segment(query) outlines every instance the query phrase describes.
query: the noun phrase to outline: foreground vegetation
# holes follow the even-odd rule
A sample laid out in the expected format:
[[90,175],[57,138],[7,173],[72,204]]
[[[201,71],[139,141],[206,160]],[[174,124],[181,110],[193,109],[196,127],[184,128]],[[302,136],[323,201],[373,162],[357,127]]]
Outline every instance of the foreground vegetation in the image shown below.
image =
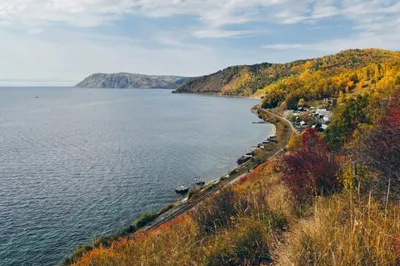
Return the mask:
[[[106,246],[101,244],[88,251],[74,265],[291,265],[400,265],[400,84],[399,71],[390,69],[372,80],[372,75],[361,83],[368,85],[343,91],[337,95],[330,95],[337,103],[333,119],[325,133],[309,128],[300,135],[293,135],[286,152],[279,157],[262,164],[235,184],[220,191],[207,199],[190,212],[147,232],[138,232],[128,239],[122,237]],[[361,58],[351,63],[357,65],[369,59]],[[302,104],[312,103],[313,99],[305,99]],[[280,105],[287,105],[287,97]]]

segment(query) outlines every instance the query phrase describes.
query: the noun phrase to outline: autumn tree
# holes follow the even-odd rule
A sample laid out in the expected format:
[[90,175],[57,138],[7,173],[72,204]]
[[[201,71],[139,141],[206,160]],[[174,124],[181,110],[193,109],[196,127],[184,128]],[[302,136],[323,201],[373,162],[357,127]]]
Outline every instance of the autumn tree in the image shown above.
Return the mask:
[[263,103],[262,104],[263,108],[274,108],[284,101],[285,97],[284,91],[282,89],[280,84],[276,84],[278,85],[272,85],[266,88],[266,94],[264,97]]
[[352,134],[359,124],[364,123],[370,123],[365,110],[369,103],[369,96],[358,96],[357,98],[353,98],[346,102],[344,106],[340,106],[336,114],[334,120],[330,124],[326,132],[325,137],[326,143],[334,150],[339,150],[343,145],[346,142],[351,138]]
[[358,152],[361,159],[366,165],[382,173],[381,181],[386,188],[390,184],[392,188],[392,192],[397,193],[397,196],[400,197],[400,90],[390,100],[384,116],[380,119],[375,128],[367,132],[362,139],[360,148],[359,148]]
[[343,92],[341,91],[339,94],[338,101],[337,99],[337,104],[339,104],[344,103],[345,99],[345,96]]
[[334,160],[332,154],[329,152],[328,147],[324,142],[319,133],[314,129],[309,128],[303,133],[301,146],[297,150],[290,152],[283,156],[281,167],[283,174],[282,179],[287,185],[298,202],[305,203],[311,201],[313,196],[318,195],[328,195],[338,189],[339,185],[336,176],[338,170],[338,166]]

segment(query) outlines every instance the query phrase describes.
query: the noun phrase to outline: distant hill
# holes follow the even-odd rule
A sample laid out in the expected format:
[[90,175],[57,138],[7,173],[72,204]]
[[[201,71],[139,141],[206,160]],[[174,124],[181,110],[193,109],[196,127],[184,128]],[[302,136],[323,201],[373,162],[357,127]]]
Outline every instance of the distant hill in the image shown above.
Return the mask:
[[400,52],[375,49],[358,49],[354,50],[347,50],[333,55],[307,60],[301,60],[283,64],[276,64],[266,63],[251,65],[242,65],[229,67],[225,69],[212,74],[192,79],[180,86],[176,92],[181,93],[199,93],[242,96],[261,95],[265,94],[265,89],[268,85],[283,83],[287,78],[299,77],[305,74],[310,75],[314,73],[320,74],[325,78],[365,67],[371,64],[389,63],[399,61],[400,59]]
[[97,73],[90,76],[86,78],[81,82],[76,85],[76,87],[85,88],[138,88],[151,89],[155,88],[168,89],[175,89],[189,79],[185,77],[173,76],[165,76],[147,75],[127,73],[117,73],[111,74]]

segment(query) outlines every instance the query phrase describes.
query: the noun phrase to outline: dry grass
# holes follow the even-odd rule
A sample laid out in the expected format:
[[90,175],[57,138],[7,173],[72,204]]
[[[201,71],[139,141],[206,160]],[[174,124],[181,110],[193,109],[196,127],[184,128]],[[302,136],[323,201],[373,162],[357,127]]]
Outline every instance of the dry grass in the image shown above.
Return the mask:
[[264,178],[269,168],[259,167],[242,182],[230,189],[223,190],[204,202],[188,215],[181,217],[150,232],[136,234],[132,240],[121,239],[113,244],[110,248],[100,247],[86,253],[75,265],[227,265],[256,265],[265,264],[271,261],[271,253],[279,241],[282,231],[287,228],[285,213],[289,215],[290,203],[285,197],[287,193],[276,176],[269,179]]
[[219,265],[266,265],[270,264],[285,265],[395,265],[400,262],[400,206],[393,203],[388,205],[387,209],[378,201],[368,196],[352,195],[351,190],[328,198],[319,198],[307,210],[311,215],[306,218],[298,218],[294,201],[288,189],[280,180],[274,161],[259,167],[231,189],[222,191],[212,198],[204,202],[188,215],[180,217],[149,232],[136,234],[132,240],[121,239],[109,248],[100,247],[89,252],[75,264],[80,266],[87,265]]
[[296,227],[288,236],[286,243],[278,254],[278,265],[285,265],[396,265],[399,261],[399,245],[395,237],[400,235],[400,211],[399,206],[389,206],[387,211],[372,198],[362,200],[353,196],[349,191],[331,198],[319,199],[314,208],[314,217],[308,220],[300,220]]
[[158,229],[147,233],[137,233],[134,238],[129,240],[123,239],[114,243],[111,247],[107,249],[103,247],[97,248],[89,252],[81,259],[75,265],[142,265],[200,265],[196,261],[201,258],[198,247],[199,245],[196,241],[196,236],[197,232],[193,222],[191,221],[190,217],[184,216],[162,226]]

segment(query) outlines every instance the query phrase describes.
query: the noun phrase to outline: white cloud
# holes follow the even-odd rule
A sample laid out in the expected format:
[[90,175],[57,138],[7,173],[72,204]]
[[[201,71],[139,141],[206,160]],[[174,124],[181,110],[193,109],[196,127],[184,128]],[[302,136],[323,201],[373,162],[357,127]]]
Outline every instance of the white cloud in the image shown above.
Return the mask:
[[29,29],[27,33],[29,34],[27,35],[35,35],[39,34],[43,32],[43,29],[39,28],[31,28],[33,29]]
[[[371,17],[391,17],[400,14],[400,2],[396,0],[287,0],[208,0],[2,0],[0,4],[0,21],[37,25],[61,22],[77,26],[86,27],[97,26],[111,21],[120,19],[123,15],[130,14],[156,18],[161,17],[168,17],[176,15],[188,15],[197,18],[200,24],[194,36],[205,38],[225,36],[230,37],[237,34],[226,31],[223,27],[229,25],[266,21],[279,24],[291,24],[303,22],[309,22],[339,16],[352,21],[360,28],[370,28],[376,24],[371,21]],[[249,29],[241,31],[246,35]]]
[[396,0],[386,0],[380,1],[370,0],[240,0],[118,0],[2,0],[0,4],[0,21],[13,21],[35,23],[65,22],[73,25],[84,26],[95,26],[113,20],[119,19],[122,14],[137,14],[150,17],[167,17],[175,15],[192,15],[206,24],[216,27],[235,24],[239,24],[251,21],[266,20],[278,23],[295,23],[308,20],[312,20],[331,17],[339,15],[355,20],[362,20],[364,15],[375,14],[400,14],[400,3]]
[[313,19],[320,19],[332,17],[337,15],[340,13],[340,9],[335,5],[335,0],[321,0],[316,2],[313,8],[312,13],[311,15]]
[[294,44],[274,44],[261,46],[266,49],[283,50],[310,50],[323,52],[327,54],[337,52],[348,49],[378,48],[397,50],[399,49],[400,35],[384,34],[366,33],[357,35],[346,38],[340,38],[316,43]]
[[309,49],[306,45],[302,44],[274,44],[270,45],[266,45],[262,46],[263,48],[270,49],[282,50],[293,49]]
[[330,18],[335,17],[349,21],[353,24],[353,30],[356,31],[352,35],[325,41],[314,43],[296,43],[298,44],[286,43],[270,44],[262,46],[264,48],[278,50],[311,50],[330,53],[353,48],[370,48],[372,47],[397,50],[400,48],[399,44],[400,40],[400,19],[398,15],[400,14],[400,2],[397,0],[385,0],[381,1],[369,0],[343,0],[339,1],[327,0],[322,0],[315,3],[312,10],[310,17],[303,20],[317,21],[324,18]]
[[247,37],[255,34],[255,31],[236,31],[230,30],[232,31],[217,29],[211,29],[209,30],[199,30],[194,32],[193,34],[195,37],[202,38],[222,38],[241,37]]
[[309,5],[317,0],[198,0],[2,0],[0,4],[0,21],[5,21],[30,24],[44,24],[62,22],[77,26],[87,27],[96,26],[115,20],[126,14],[134,14],[149,17],[169,17],[175,15],[189,15],[197,18],[205,30],[216,29],[228,25],[241,24],[254,21],[270,21],[274,23],[295,23],[306,20],[310,10]]

